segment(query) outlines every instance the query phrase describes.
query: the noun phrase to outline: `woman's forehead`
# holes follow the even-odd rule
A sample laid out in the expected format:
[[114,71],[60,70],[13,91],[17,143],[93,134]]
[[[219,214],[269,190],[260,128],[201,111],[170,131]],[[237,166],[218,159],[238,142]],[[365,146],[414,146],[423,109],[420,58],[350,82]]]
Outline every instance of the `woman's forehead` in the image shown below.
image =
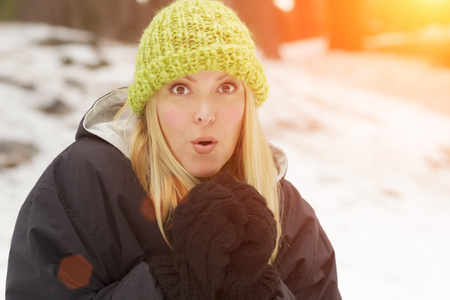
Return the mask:
[[193,74],[189,74],[183,77],[184,78],[190,81],[196,82],[199,80],[207,78],[212,79],[219,81],[226,78],[230,77],[235,78],[229,74],[225,72],[219,71],[208,71],[202,70],[197,73]]

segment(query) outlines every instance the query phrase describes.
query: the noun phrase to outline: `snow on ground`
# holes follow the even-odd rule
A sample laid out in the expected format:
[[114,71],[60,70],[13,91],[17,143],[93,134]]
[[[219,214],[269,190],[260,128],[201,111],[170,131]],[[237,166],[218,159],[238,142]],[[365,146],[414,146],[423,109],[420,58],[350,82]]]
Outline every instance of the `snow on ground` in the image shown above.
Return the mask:
[[[447,255],[450,249],[450,117],[449,111],[450,101],[450,71],[405,58],[371,53],[326,52],[323,40],[312,40],[282,46],[283,61],[264,60],[271,89],[269,100],[260,110],[261,121],[270,141],[284,149],[289,157],[288,179],[293,182],[315,210],[336,251],[340,287],[343,298],[349,300],[440,299],[447,294],[445,288],[450,280],[450,260]],[[4,295],[4,286],[10,240],[17,214],[24,199],[44,169],[58,153],[73,141],[76,128],[84,112],[96,99],[112,89],[128,85],[132,79],[136,46],[105,41],[94,49],[90,35],[81,32],[43,25],[0,24],[0,58],[0,140],[10,140],[34,144],[40,150],[31,160],[13,168],[0,169],[0,279],[0,295]],[[61,102],[73,111],[62,115],[45,113],[41,109]]]

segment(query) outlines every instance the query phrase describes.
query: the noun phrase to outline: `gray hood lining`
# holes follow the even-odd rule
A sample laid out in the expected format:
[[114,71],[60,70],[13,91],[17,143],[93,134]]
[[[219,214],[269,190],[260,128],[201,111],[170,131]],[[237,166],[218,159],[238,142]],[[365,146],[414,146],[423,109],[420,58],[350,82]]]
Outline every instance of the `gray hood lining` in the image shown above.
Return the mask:
[[86,130],[92,134],[101,138],[111,144],[123,153],[128,159],[130,156],[130,152],[129,148],[131,135],[136,122],[136,118],[130,108],[125,109],[118,121],[114,119],[116,115],[123,105],[127,100],[127,88],[122,88],[111,92],[99,99],[87,113],[84,120],[83,125]]

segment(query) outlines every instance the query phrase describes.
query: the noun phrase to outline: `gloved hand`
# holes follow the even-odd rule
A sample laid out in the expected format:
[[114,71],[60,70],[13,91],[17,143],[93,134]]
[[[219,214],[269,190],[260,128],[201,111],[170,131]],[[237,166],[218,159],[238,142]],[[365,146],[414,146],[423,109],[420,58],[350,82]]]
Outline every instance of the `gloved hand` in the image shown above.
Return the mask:
[[199,184],[190,191],[185,202],[181,203],[175,210],[173,216],[172,238],[173,252],[172,257],[164,256],[154,257],[149,260],[152,273],[158,280],[168,299],[212,299],[213,295],[218,299],[270,299],[274,292],[278,282],[278,278],[272,266],[267,264],[275,245],[276,233],[276,223],[271,212],[266,205],[265,199],[252,187],[246,184],[236,182],[230,175],[222,175],[213,183]]
[[268,262],[276,244],[277,229],[273,213],[269,210],[265,199],[253,186],[235,181],[231,176],[222,176],[217,179],[216,183],[229,189],[234,195],[236,200],[243,205],[247,216],[247,221],[244,227],[245,231],[244,237],[239,247],[230,254],[230,263],[226,268],[226,277],[217,295],[217,299],[244,299],[248,300],[257,299],[271,299],[274,295],[279,279],[275,269]]
[[241,243],[244,233],[243,226],[247,220],[244,207],[234,199],[233,194],[226,188],[214,183],[198,184],[191,190],[183,203],[178,205],[173,214],[172,228],[170,233],[173,250],[172,257],[152,257],[149,262],[152,273],[157,279],[166,295],[166,299],[210,299],[222,285],[225,277],[225,267],[229,264],[231,251],[235,250]]

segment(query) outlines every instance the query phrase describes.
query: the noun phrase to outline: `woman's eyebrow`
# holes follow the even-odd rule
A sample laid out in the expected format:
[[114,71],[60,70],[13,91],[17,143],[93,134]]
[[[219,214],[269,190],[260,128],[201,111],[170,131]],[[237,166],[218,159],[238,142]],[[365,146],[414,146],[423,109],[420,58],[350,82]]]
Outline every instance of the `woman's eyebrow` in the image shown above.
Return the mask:
[[224,74],[222,74],[219,78],[218,76],[217,81],[220,81],[228,77],[232,77],[232,76],[226,73]]
[[185,78],[190,81],[196,83],[198,82],[195,78],[189,75],[188,75],[183,78]]

